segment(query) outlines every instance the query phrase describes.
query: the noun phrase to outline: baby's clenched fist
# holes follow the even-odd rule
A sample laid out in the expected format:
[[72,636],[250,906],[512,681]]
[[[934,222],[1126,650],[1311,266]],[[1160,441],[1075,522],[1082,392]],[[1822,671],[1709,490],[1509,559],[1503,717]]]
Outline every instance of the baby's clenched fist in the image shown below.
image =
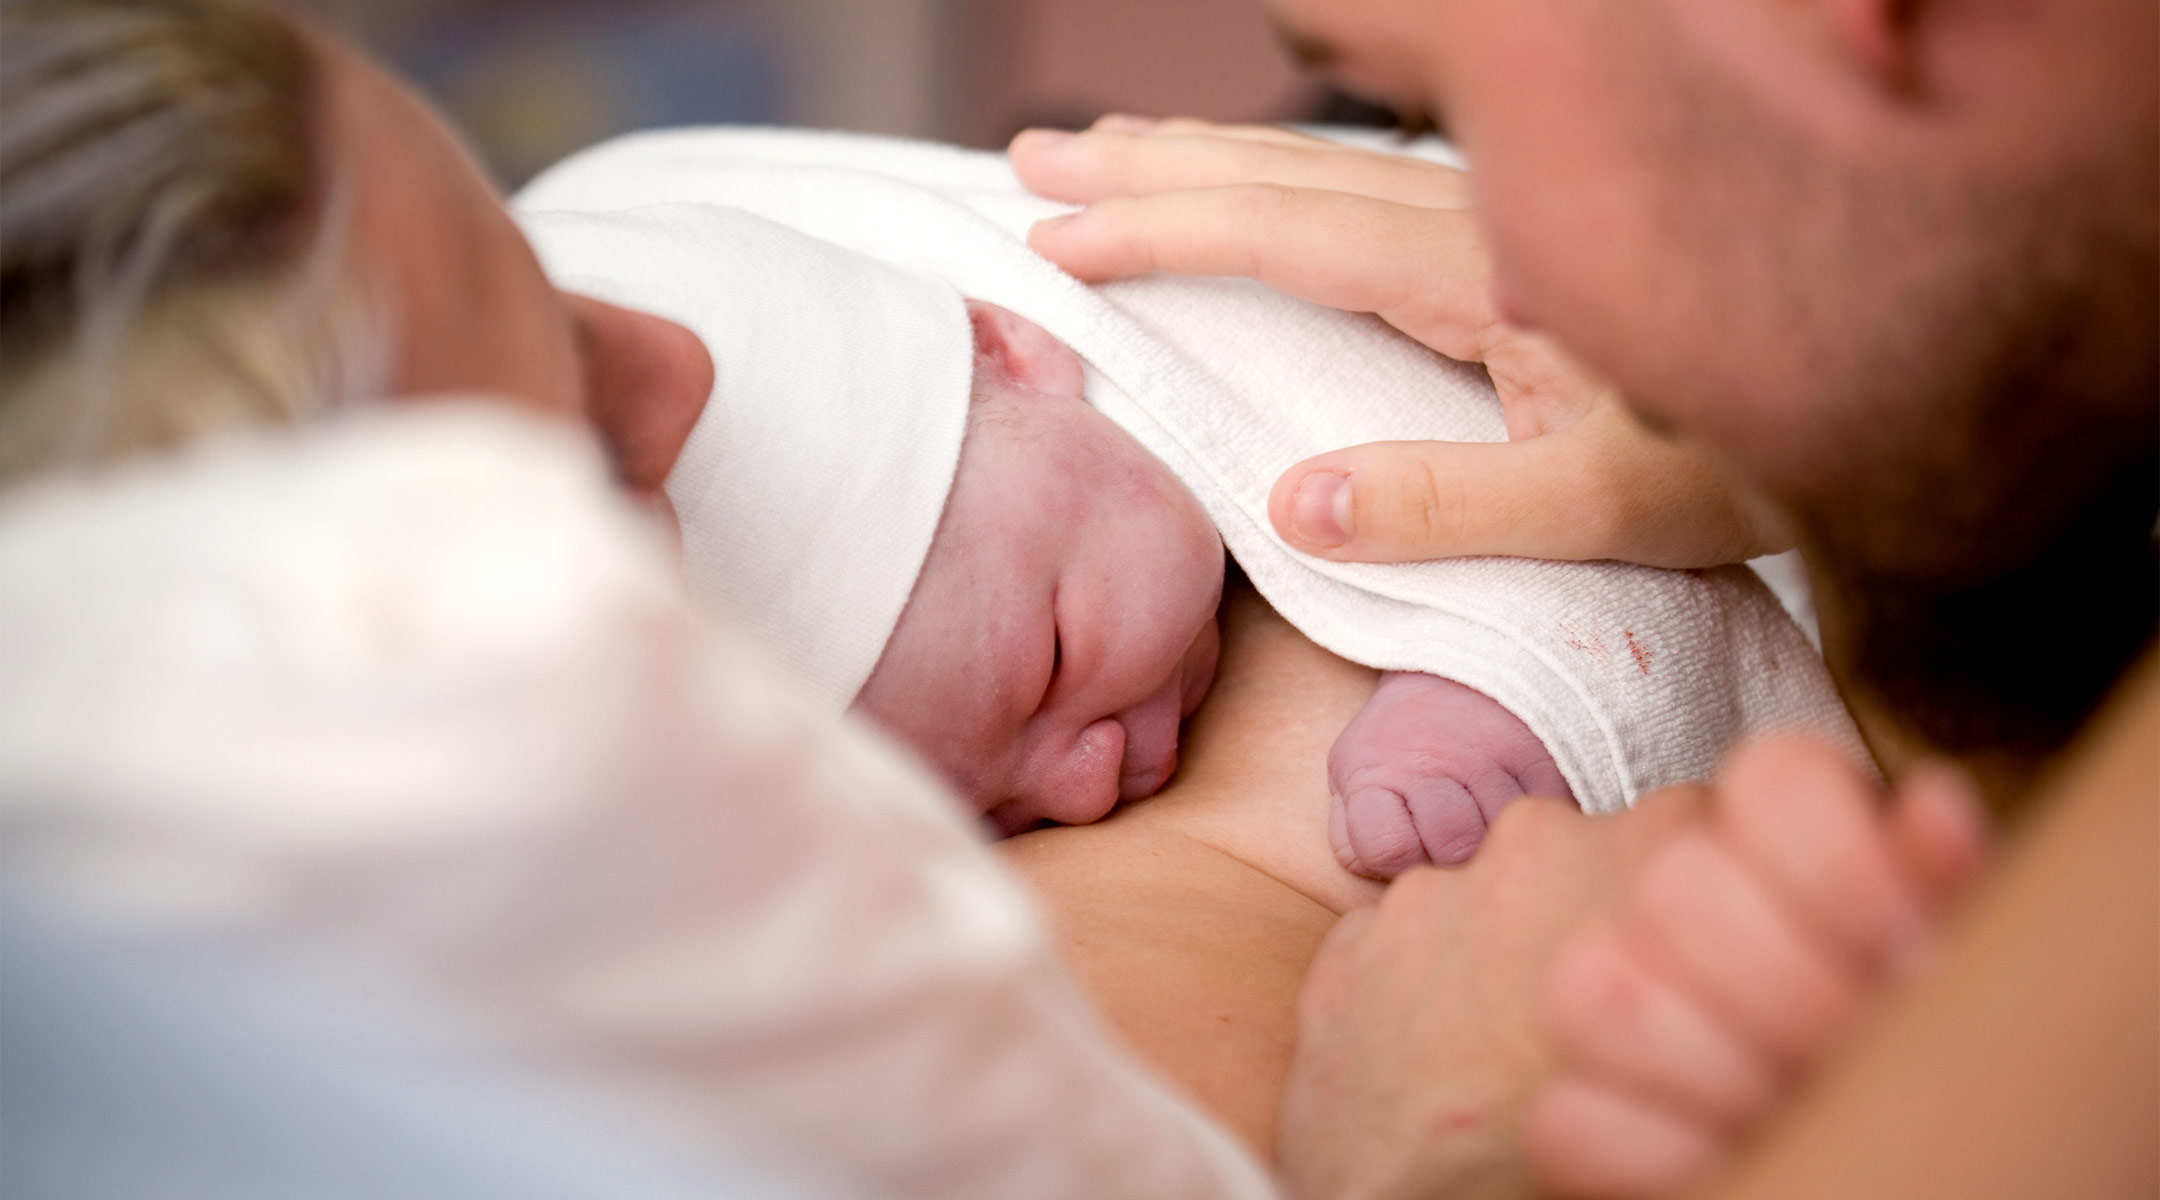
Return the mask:
[[1337,857],[1349,871],[1377,878],[1390,878],[1419,864],[1453,865],[1468,859],[1482,841],[1487,827],[1503,806],[1526,794],[1574,798],[1551,755],[1530,728],[1494,700],[1464,685],[1422,673],[1385,673],[1371,699],[1332,745],[1328,766],[1332,796],[1331,837]]

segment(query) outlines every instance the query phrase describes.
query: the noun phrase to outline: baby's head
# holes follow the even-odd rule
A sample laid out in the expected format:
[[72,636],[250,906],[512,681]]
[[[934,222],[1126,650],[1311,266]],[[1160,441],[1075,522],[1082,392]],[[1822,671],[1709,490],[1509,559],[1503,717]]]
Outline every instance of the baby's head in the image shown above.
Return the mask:
[[999,307],[965,302],[952,283],[724,207],[696,204],[525,214],[523,221],[551,276],[564,286],[682,323],[702,340],[715,367],[712,393],[666,484],[681,525],[685,579],[696,597],[754,628],[815,702],[859,710],[914,746],[1002,829],[1099,820],[1121,799],[1152,794],[1175,768],[1178,728],[1212,681],[1224,548],[1199,503],[1166,466],[1086,400],[1081,360],[1048,332]]
[[930,550],[898,624],[854,706],[924,753],[1001,830],[1012,833],[1044,821],[1075,824],[1099,820],[1119,802],[1153,794],[1175,769],[1179,729],[1213,682],[1218,645],[1215,617],[1225,567],[1222,543],[1198,502],[1161,461],[1085,400],[1081,361],[1048,332],[1002,308],[970,301],[975,353],[971,406],[957,474]]

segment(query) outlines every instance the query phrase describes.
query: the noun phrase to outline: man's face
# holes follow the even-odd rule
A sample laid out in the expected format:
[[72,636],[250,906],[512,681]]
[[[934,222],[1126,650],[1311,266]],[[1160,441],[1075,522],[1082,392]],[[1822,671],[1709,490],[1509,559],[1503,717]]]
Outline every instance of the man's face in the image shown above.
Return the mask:
[[1758,164],[1706,161],[1709,119],[1696,106],[1735,98],[1701,95],[1709,50],[1695,43],[1686,0],[1631,0],[1623,4],[1545,0],[1274,0],[1284,30],[1347,85],[1401,107],[1429,109],[1472,159],[1481,213],[1493,243],[1501,308],[1517,323],[1549,329],[1618,384],[1647,420],[1706,438],[1772,489],[1832,452],[1836,427],[1861,415],[1827,404],[1851,393],[1820,384],[1824,367],[1793,334],[1785,294],[1803,282],[1786,275],[1768,238],[1791,235],[1803,197],[1787,191]]
[[[1951,708],[1976,696],[2024,691],[2065,707],[2034,722],[2060,724],[2149,632],[2151,496],[2160,313],[2154,210],[2160,203],[2160,87],[2150,49],[2160,24],[2150,0],[2063,0],[1974,23],[1927,8],[1909,38],[1911,80],[1874,73],[1827,19],[1832,6],[1752,0],[1272,0],[1290,41],[1348,85],[1403,107],[1428,107],[1469,155],[1506,313],[1550,331],[1617,384],[1645,419],[1711,445],[1791,512],[1849,623],[1852,664],[1903,709]],[[2049,584],[2130,597],[2098,626],[2084,677],[2061,673],[2082,651],[2004,650],[2046,617]]]
[[[2094,293],[2151,260],[2153,70],[2098,62],[2027,65],[2039,92],[2061,96],[2051,113],[1988,113],[2019,107],[2014,90],[1934,101],[1978,114],[1964,129],[1886,93],[1889,85],[1855,85],[1858,68],[1830,47],[1809,6],[1745,0],[1272,0],[1284,31],[1341,81],[1399,105],[1431,107],[1470,156],[1505,310],[1520,322],[1547,328],[1618,385],[1646,419],[1711,443],[1768,490],[1804,512],[1872,492],[1855,481],[1950,454],[1985,453],[1986,376],[2003,377],[1999,345],[2049,336],[2040,322],[2072,323],[2055,296],[2035,295],[2049,266],[2092,269]],[[2080,0],[2078,22],[2107,25],[2150,58],[2152,6],[2114,0]]]

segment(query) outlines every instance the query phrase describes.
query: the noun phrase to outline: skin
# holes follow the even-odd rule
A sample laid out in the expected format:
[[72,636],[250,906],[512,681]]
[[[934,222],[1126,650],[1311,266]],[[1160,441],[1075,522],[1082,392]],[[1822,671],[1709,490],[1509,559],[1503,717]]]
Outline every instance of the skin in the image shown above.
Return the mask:
[[[1943,211],[1916,194],[1902,212],[1795,186],[1720,137],[1773,139],[1770,150],[1817,154],[1828,171],[1911,157],[1974,188],[1999,183],[1990,160],[2038,173],[2111,151],[2110,139],[2140,133],[2108,111],[2134,100],[2120,22],[2098,18],[2108,3],[2046,6],[2051,35],[2078,29],[2058,54],[2095,56],[2106,68],[2038,76],[2053,64],[2004,52],[2007,29],[1899,46],[1838,18],[1837,5],[1727,5],[1671,0],[1639,13],[1603,5],[1410,4],[1402,0],[1277,0],[1278,19],[1324,53],[1331,69],[1382,94],[1437,109],[1478,167],[1474,182],[1493,251],[1499,308],[1515,323],[1548,329],[1598,368],[1646,415],[1712,443],[1779,495],[1814,494],[1872,467],[1853,432],[1889,418],[1938,438],[1951,413],[1883,402],[1894,389],[1937,390],[1906,370],[1875,380],[1893,337],[1925,351],[1930,374],[1968,342],[1935,326],[1954,314],[1942,291],[1999,274],[1969,260],[2009,257],[2023,231],[1966,224],[2001,219],[1998,213]],[[1899,71],[1927,72],[1935,101],[1974,109],[1954,126],[1907,115],[1884,121],[1832,74],[1858,71],[1881,79]],[[1763,109],[1732,130],[1698,130],[1679,123],[1700,74],[1740,69],[1758,77],[1734,102]],[[1704,188],[1747,207],[1740,220],[1673,222],[1667,212],[1711,212]],[[1629,73],[1616,63],[1622,54],[1644,54],[1660,71]],[[1675,157],[1682,153],[1718,155],[1714,177]],[[1914,281],[1928,282],[1929,307],[1912,310]],[[1949,220],[1962,227],[1924,237],[1922,223]],[[2037,103],[2043,110],[2008,120],[2006,111]],[[1555,186],[1561,179],[1597,180],[1595,188]],[[1791,121],[1790,134],[1776,139],[1774,119]],[[1789,229],[1786,239],[1762,239],[1765,228]]]
[[[976,411],[954,491],[920,583],[857,707],[927,754],[1004,834],[1045,823],[1084,824],[1160,789],[1177,769],[1179,724],[1199,706],[1214,673],[1224,551],[1198,503],[1152,455],[1084,401],[1080,361],[1046,332],[1003,309],[974,303]],[[399,353],[396,395],[486,393],[592,427],[626,489],[671,518],[662,486],[713,388],[713,363],[693,333],[672,322],[554,289],[474,160],[423,101],[361,56],[317,38],[324,68],[326,140],[340,149],[351,188],[347,244],[355,275],[384,302]],[[1360,739],[1352,728],[1351,747],[1374,743],[1344,767],[1371,839],[1390,846],[1387,859],[1350,857],[1365,872],[1385,875],[1426,854],[1413,832],[1405,851],[1401,829],[1432,829],[1442,856],[1467,853],[1501,799],[1491,791],[1432,799],[1404,776],[1403,762],[1432,738]],[[1452,705],[1445,730],[1493,727],[1505,777],[1563,791],[1541,746],[1515,719],[1479,697]],[[1483,782],[1491,764],[1453,737],[1440,748],[1477,767],[1460,773]]]
[[1506,322],[1496,298],[1491,257],[1465,174],[1439,164],[1346,148],[1284,130],[1112,117],[1084,135],[1032,130],[1015,138],[1010,156],[1025,183],[1044,195],[1089,207],[1034,227],[1030,244],[1082,279],[1105,280],[1150,271],[1203,275],[1245,274],[1315,302],[1378,315],[1413,338],[1453,358],[1485,364],[1498,391],[1511,441],[1497,444],[1377,442],[1319,455],[1287,470],[1273,491],[1269,513],[1280,535],[1307,554],[1347,561],[1402,561],[1465,554],[1501,554],[1570,559],[1614,558],[1667,567],[1699,567],[1789,548],[1792,535],[1776,512],[1702,449],[1661,438],[1628,413],[1615,390],[1589,374],[1550,338]]
[[1199,504],[1162,463],[1085,400],[1081,362],[1067,346],[1008,310],[972,303],[977,359],[970,425],[951,496],[916,588],[855,707],[927,754],[1004,834],[1043,823],[1084,824],[1100,819],[1121,801],[1153,795],[1177,769],[1179,724],[1199,706],[1215,673],[1224,555],[1220,540]]
[[[1407,0],[1283,0],[1282,17],[1339,77],[1407,103],[1437,107],[1475,160],[1496,269],[1470,278],[1500,315],[1555,331],[1648,420],[1700,437],[1796,519],[1827,596],[1831,652],[1910,728],[2014,759],[1995,774],[1998,791],[2021,788],[2059,732],[2016,746],[2016,726],[1968,723],[1980,708],[1938,664],[1881,652],[1964,617],[1952,603],[2040,563],[2114,580],[2092,565],[2115,557],[2133,587],[2055,585],[2064,596],[2130,595],[2123,638],[2079,649],[2111,677],[2150,634],[2149,489],[2134,486],[2153,431],[2154,10],[2112,0],[2065,4],[1412,3]],[[2037,834],[2016,856],[2021,909],[2003,904],[1964,939],[1969,994],[1928,987],[1935,1021],[1919,1055],[1872,1046],[1842,1103],[1785,1140],[1814,1154],[1766,1152],[1743,1176],[1748,1194],[1891,1194],[1988,1188],[2070,1194],[2151,1186],[2151,1080],[2095,1048],[2150,1044],[2151,995],[2095,969],[2084,946],[2117,946],[2142,979],[2152,973],[2145,907],[2103,903],[2069,860]],[[1328,161],[1247,131],[1211,132],[1177,124],[1014,145],[1023,175],[1072,200],[1139,192],[1037,232],[1037,248],[1094,279],[1154,268],[1251,273],[1316,299],[1376,310],[1448,354],[1449,312],[1491,329],[1457,290],[1468,258],[1451,212],[1406,194],[1400,173]],[[1504,1188],[1524,1093],[1502,1088],[1464,1102],[1447,1057],[1530,1035],[1440,987],[1403,989],[1402,978],[1503,975],[1541,951],[1534,941],[1468,942],[1463,916],[1509,920],[1469,883],[1423,885],[1361,928],[1347,921],[1316,962],[1282,1139],[1291,1177],[1313,1194]],[[1705,1005],[1772,1045],[1780,1066],[1835,1027],[1835,987],[1732,990],[1752,974],[1779,977],[1773,937],[1745,937],[1724,960],[1662,963]],[[1435,448],[1395,448],[1391,461],[1351,453],[1350,558],[1372,541],[1460,552],[1432,484],[1370,514],[1365,503],[1442,457]],[[2149,841],[2152,731],[2116,726],[2096,754],[2118,790],[2063,784],[2054,826]],[[1868,1157],[1864,1112],[1887,1126],[1955,1107],[1968,1122],[2001,1123],[2029,1082],[2126,1102],[2129,1121],[2101,1102],[2059,1105],[2035,1128],[1961,1145],[1954,1121],[1926,1121],[1924,1167]],[[1770,925],[1823,919],[1780,887],[1776,867],[1692,840],[1693,869],[1646,876],[1644,894],[1712,878]],[[2087,1027],[1988,998],[2029,959],[2060,957]],[[1626,456],[1629,439],[1600,434],[1595,455],[1519,453],[1517,488],[1547,487],[1555,509],[1590,515],[1562,467]],[[1875,812],[1883,797],[1820,775],[1790,804]],[[1606,1166],[1658,1167],[1641,1123],[1605,1129]],[[2151,894],[2152,871],[2087,841],[2125,896]],[[1775,788],[1735,764],[1716,791],[1739,807]],[[2085,704],[2092,682],[2036,676],[2029,698]],[[1502,1137],[1431,1139],[1432,1122],[1453,1113]],[[1641,545],[1632,519],[1589,538],[1626,555]],[[2116,540],[2052,559],[2066,536],[2098,525]],[[1863,838],[1822,861],[1843,879],[1867,861]],[[1511,844],[1497,831],[1470,873],[1504,870]],[[1685,494],[1657,523],[1697,524],[1704,493]],[[1957,1089],[1918,1063],[1958,1045]],[[1287,476],[1286,535],[1314,515]],[[1575,437],[1588,419],[1534,436]],[[1435,999],[1454,1020],[1424,1026]]]
[[1345,729],[1329,753],[1330,842],[1346,870],[1387,880],[1418,864],[1456,865],[1472,857],[1501,809],[1527,794],[1572,801],[1572,792],[1547,749],[1526,724],[1488,696],[1461,684],[1421,673],[1386,672],[1371,699]]
[[[1560,954],[1544,986],[1544,1028],[1560,1062],[1560,1078],[1536,1101],[1527,1130],[1546,1185],[1564,1194],[1624,1197],[1659,1195],[1703,1178],[1729,1155],[1733,1138],[1771,1112],[1777,1099],[1852,1032],[1870,995],[1924,961],[1942,915],[1979,874],[1986,822],[1971,782],[1950,771],[1918,772],[1892,797],[1807,741],[1772,739],[1747,748],[1729,766],[1710,821],[1676,837],[1645,867],[1612,925],[1579,939]],[[1745,961],[1745,976],[1725,965]]]
[[[1086,825],[1160,790],[1177,771],[1181,723],[1199,707],[1215,674],[1224,551],[1202,508],[1161,462],[1085,400],[1083,367],[1072,351],[1044,330],[1003,308],[970,301],[976,349],[971,425],[937,535],[893,637],[854,706],[927,756],[1006,836],[1043,824]],[[1384,878],[1425,861],[1459,862],[1475,851],[1494,813],[1527,792],[1565,797],[1569,789],[1545,748],[1525,724],[1480,692],[1429,676],[1392,672],[1343,731],[1328,756],[1329,790],[1337,798],[1327,833],[1340,863],[1356,873]]]
[[[1736,1168],[1729,1195],[1905,1195],[1936,1188],[1963,1195],[2150,1191],[2154,1102],[2147,1070],[2153,1047],[2153,874],[2146,858],[2160,693],[2148,675],[2056,790],[2050,818],[2020,845],[1963,930],[1857,1055],[1820,1081],[1811,1103]],[[1346,920],[1324,941],[1304,994],[1279,1138],[1290,1177],[1311,1194],[1371,1193],[1509,1178],[1518,1118],[1543,1061],[1527,1015],[1557,946],[1593,912],[1612,912],[1632,868],[1665,840],[1679,799],[1593,825],[1545,803],[1511,805],[1478,860],[1459,872],[1412,871],[1368,917]],[[510,228],[485,184],[426,111],[371,71],[326,49],[333,99],[325,137],[367,168],[355,171],[353,260],[386,297],[414,298],[412,311],[391,306],[409,363],[399,382],[407,389],[478,388],[510,392],[540,410],[599,423],[631,486],[656,486],[674,429],[687,430],[709,385],[648,388],[662,420],[648,422],[622,389],[625,379],[691,379],[711,369],[662,326],[595,322],[547,286],[516,241],[486,234]],[[502,306],[481,329],[458,304],[418,317],[427,295],[462,295]],[[1868,1157],[1876,1129],[1900,1128],[1902,1150],[1895,1163]],[[1218,840],[1251,838],[1268,823],[1236,820],[1216,826]],[[2038,1093],[2078,1099],[2034,1108],[2022,1099]],[[2063,927],[2091,931],[2091,938],[2054,937]],[[2046,981],[2045,988],[2002,986],[2010,980]]]
[[998,849],[1043,898],[1061,954],[1112,1024],[1146,1060],[1179,1085],[1265,1157],[1272,1151],[1277,1100],[1292,1052],[1295,998],[1312,955],[1340,915],[1374,901],[1380,886],[1345,872],[1328,850],[1326,757],[1339,730],[1370,698],[1379,675],[1320,651],[1241,584],[1224,601],[1221,667],[1210,700],[1192,720],[1180,773],[1159,796],[1084,828],[1050,827],[1009,839]]
[[[1253,274],[1320,301],[1375,310],[1444,353],[1475,358],[1539,324],[1617,386],[1603,401],[1571,384],[1576,404],[1532,400],[1558,418],[1494,451],[1398,444],[1353,448],[1294,468],[1278,489],[1277,527],[1300,539],[1303,489],[1322,474],[1351,482],[1349,542],[1322,552],[1357,559],[1487,551],[1703,565],[1732,550],[1736,475],[1810,551],[1830,654],[1881,751],[1931,747],[1967,758],[1999,802],[2026,786],[2151,635],[2152,397],[2160,371],[2160,269],[2150,214],[2160,202],[2151,6],[2112,0],[2063,5],[1932,3],[1422,5],[1396,0],[1291,0],[1279,12],[1330,69],[1404,101],[1444,107],[1450,128],[1479,164],[1475,215],[1396,173],[1188,128],[1015,142],[1022,177],[1057,196],[1102,202],[1035,235],[1037,247],[1091,279],[1154,269]],[[1691,452],[1657,454],[1628,415],[1694,438]],[[2068,640],[2041,647],[2023,637],[2043,612]],[[1468,247],[1465,226],[1490,240],[1493,262]],[[1517,365],[1494,371],[1508,396]]]
[[697,336],[676,323],[559,290],[550,283],[491,182],[447,126],[403,84],[335,41],[314,37],[324,91],[323,144],[336,148],[338,177],[348,181],[343,244],[355,280],[377,298],[395,354],[394,395],[484,394],[542,414],[583,424],[596,432],[625,489],[673,522],[662,487],[713,388],[714,366]]
[[[2160,202],[2151,6],[2105,0],[2059,5],[1924,4],[1911,15],[1884,4],[1411,5],[1392,0],[1286,0],[1277,10],[1342,68],[1439,107],[1472,158],[1502,312],[1553,333],[1614,383],[1636,414],[1709,445],[1788,512],[1817,572],[1830,655],[1899,741],[2012,757],[1988,764],[1998,794],[2022,789],[2151,634],[2152,398],[2160,301],[2151,213]],[[2073,647],[2027,660],[2016,638],[2037,615],[2067,621]],[[2067,585],[2124,601],[2078,615],[2058,600]]]

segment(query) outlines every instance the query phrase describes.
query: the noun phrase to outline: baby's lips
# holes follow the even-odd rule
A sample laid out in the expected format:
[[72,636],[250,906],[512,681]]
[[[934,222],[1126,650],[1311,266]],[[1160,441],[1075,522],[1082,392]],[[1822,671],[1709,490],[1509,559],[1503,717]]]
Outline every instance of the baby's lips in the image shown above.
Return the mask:
[[1119,776],[1119,796],[1122,801],[1141,800],[1158,792],[1170,779],[1177,768],[1184,680],[1174,677],[1147,701],[1117,715],[1124,737]]
[[1144,799],[1160,791],[1175,773],[1177,761],[1176,748],[1174,742],[1169,749],[1166,760],[1141,768],[1128,768],[1120,773],[1120,800],[1125,801]]

